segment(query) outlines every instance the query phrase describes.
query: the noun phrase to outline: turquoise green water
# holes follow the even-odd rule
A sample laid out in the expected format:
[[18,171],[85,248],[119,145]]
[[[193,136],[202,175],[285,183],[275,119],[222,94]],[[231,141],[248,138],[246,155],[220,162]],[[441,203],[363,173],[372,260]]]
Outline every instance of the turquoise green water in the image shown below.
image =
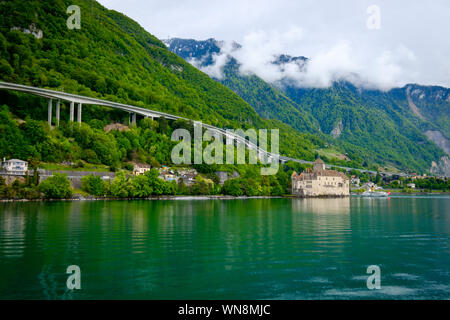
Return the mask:
[[[0,299],[132,299],[373,299],[450,299],[450,196],[399,197],[376,199],[353,197],[345,199],[264,199],[228,200],[125,201],[88,201],[37,203],[0,203]],[[77,264],[81,270],[81,290],[66,289],[66,267]],[[369,290],[366,285],[368,265],[378,265],[381,269],[381,290]]]

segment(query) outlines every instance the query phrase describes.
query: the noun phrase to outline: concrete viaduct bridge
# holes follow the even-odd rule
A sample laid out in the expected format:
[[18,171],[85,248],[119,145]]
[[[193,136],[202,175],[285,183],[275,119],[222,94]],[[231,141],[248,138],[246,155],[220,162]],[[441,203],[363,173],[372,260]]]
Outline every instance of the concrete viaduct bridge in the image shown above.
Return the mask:
[[[162,117],[173,120],[182,119],[187,121],[191,121],[190,119],[162,112],[134,106],[105,100],[78,95],[67,93],[60,91],[45,89],[29,86],[12,83],[0,82],[0,89],[4,89],[8,90],[17,91],[43,97],[48,99],[48,124],[52,125],[53,100],[56,100],[56,126],[59,126],[60,116],[60,105],[61,101],[65,101],[70,102],[70,121],[74,121],[75,104],[77,104],[77,122],[81,124],[82,114],[82,108],[83,104],[88,105],[95,105],[109,107],[125,111],[130,113],[132,123],[136,123],[136,115],[140,115],[145,117],[149,117],[152,119]],[[277,160],[283,163],[290,161],[305,164],[311,164],[314,162],[277,155],[260,148],[257,145],[241,136],[207,124],[202,123],[203,127],[219,133],[226,137],[233,139],[237,142],[245,144],[249,149],[256,150],[260,157],[267,157],[268,160]],[[375,171],[366,170],[340,166],[334,166],[348,171],[355,170],[372,174],[376,174]],[[326,165],[328,169],[332,165]]]

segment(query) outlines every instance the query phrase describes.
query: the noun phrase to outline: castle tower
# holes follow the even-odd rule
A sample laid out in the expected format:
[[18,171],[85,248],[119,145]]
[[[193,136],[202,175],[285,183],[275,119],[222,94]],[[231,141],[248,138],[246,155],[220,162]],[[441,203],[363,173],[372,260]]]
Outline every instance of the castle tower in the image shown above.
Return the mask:
[[325,164],[322,159],[318,158],[317,158],[313,165],[314,171],[321,171],[325,170]]

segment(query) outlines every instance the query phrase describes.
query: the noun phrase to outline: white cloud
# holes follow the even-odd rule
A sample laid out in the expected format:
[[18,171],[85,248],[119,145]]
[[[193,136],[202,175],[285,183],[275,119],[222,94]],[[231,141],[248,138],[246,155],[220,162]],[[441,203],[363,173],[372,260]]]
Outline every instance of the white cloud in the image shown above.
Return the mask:
[[214,78],[219,79],[223,79],[224,76],[223,72],[223,68],[226,64],[229,61],[230,57],[229,53],[232,52],[233,44],[230,42],[225,42],[225,41],[221,43],[221,53],[212,53],[213,64],[205,66],[203,65],[204,59],[200,59],[192,58],[187,61],[203,72]]
[[228,52],[241,63],[240,72],[244,74],[254,73],[267,81],[272,82],[280,80],[282,76],[282,72],[279,66],[275,65],[272,63],[275,57],[280,54],[285,52],[286,47],[291,43],[294,43],[300,41],[303,35],[303,30],[296,26],[292,26],[285,32],[274,31],[266,32],[261,30],[247,34],[244,38],[242,43],[242,47],[238,50]]
[[303,69],[295,61],[281,65],[273,64],[274,58],[283,53],[294,42],[301,42],[304,34],[304,30],[296,26],[291,26],[286,32],[272,31],[268,33],[261,31],[252,32],[245,36],[240,48],[236,49],[228,42],[224,42],[220,53],[213,56],[214,64],[206,67],[201,66],[202,61],[191,60],[191,63],[214,78],[223,79],[223,66],[229,61],[230,56],[235,58],[240,64],[240,72],[245,75],[254,74],[271,83],[275,83],[281,80],[288,80],[293,84],[302,87],[317,87],[322,88],[331,86],[334,80],[347,80],[358,86],[386,90],[396,86],[402,86],[414,79],[415,73],[411,71],[416,58],[413,52],[401,44],[392,49],[380,49],[373,52],[368,52],[364,50],[364,54],[357,50],[356,45],[348,41],[339,41],[329,48],[323,48],[309,58],[308,62]]
[[300,86],[309,87],[329,87],[333,81],[342,80],[347,80],[358,86],[369,88],[375,88],[385,90],[398,86],[402,86],[414,79],[411,65],[416,59],[414,53],[404,46],[400,45],[392,49],[387,49],[371,52],[363,51],[363,53],[357,49],[357,45],[348,41],[340,41],[328,49],[322,50],[310,57],[305,72],[296,72],[296,70],[285,74],[286,77],[291,79]]
[[[214,0],[162,1],[157,0],[99,0],[106,6],[124,13],[136,20],[147,30],[160,38],[173,37],[203,39],[213,37],[219,40],[234,41],[242,44],[243,48],[233,54],[242,61],[241,72],[254,72],[269,81],[275,81],[285,74],[301,85],[326,86],[335,78],[347,78],[362,85],[386,88],[410,82],[439,85],[450,87],[450,42],[446,41],[450,27],[450,2],[446,0],[435,0],[429,3],[422,0],[376,0],[348,0],[344,2],[332,0],[304,0],[300,1],[284,0],[273,1],[269,0],[228,1]],[[302,55],[311,58],[306,74],[299,74],[295,65],[286,65],[283,71],[269,63],[273,54],[285,53],[294,56]],[[374,3],[380,8],[380,29],[373,30],[367,29],[367,8]],[[220,76],[225,57],[218,55],[216,59],[216,65],[203,71]]]

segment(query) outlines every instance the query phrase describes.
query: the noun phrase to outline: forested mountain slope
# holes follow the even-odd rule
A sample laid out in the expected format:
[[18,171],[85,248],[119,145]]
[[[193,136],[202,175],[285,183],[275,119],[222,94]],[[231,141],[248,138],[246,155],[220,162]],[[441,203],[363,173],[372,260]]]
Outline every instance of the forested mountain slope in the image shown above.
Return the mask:
[[346,82],[335,82],[332,87],[324,89],[304,89],[296,87],[286,87],[286,94],[300,104],[304,110],[308,110],[319,122],[323,132],[331,135],[336,142],[345,145],[351,144],[350,149],[355,150],[368,161],[374,161],[399,167],[422,168],[430,168],[431,162],[443,155],[443,151],[427,138],[423,129],[426,125],[425,121],[414,115],[409,109],[404,98],[400,96],[394,97],[393,93],[374,90],[361,90]]
[[[244,128],[280,128],[280,150],[283,154],[308,159],[314,159],[313,151],[321,141],[306,134],[300,134],[287,125],[273,120],[265,120],[248,104],[231,90],[207,76],[168,50],[162,42],[147,32],[135,22],[122,14],[105,8],[96,2],[88,0],[76,1],[81,9],[81,29],[70,30],[65,23],[70,15],[65,10],[74,3],[68,0],[34,1],[0,1],[0,80],[40,87],[45,87],[141,106],[187,117],[221,127]],[[28,115],[38,119],[46,119],[46,102],[38,98],[2,91],[0,95],[0,104],[7,104],[17,117],[24,118]],[[88,106],[83,109],[83,121],[100,116],[111,117],[104,109]],[[68,118],[67,105],[62,105],[62,121]]]
[[[245,100],[261,115],[285,122],[301,132],[308,132],[316,134],[327,141],[329,145],[347,155],[351,159],[363,160],[365,165],[381,165],[388,168],[399,168],[403,170],[428,171],[433,161],[438,161],[445,153],[442,147],[449,136],[448,129],[450,106],[449,90],[441,87],[428,87],[412,85],[394,89],[387,92],[358,88],[348,82],[338,81],[328,88],[302,88],[288,80],[270,84],[255,75],[242,74],[239,69],[239,62],[231,56],[221,70],[220,77],[213,77],[230,88]],[[201,41],[189,39],[170,39],[164,41],[171,50],[202,69],[208,70],[214,62],[214,56],[220,55],[222,43],[212,39]],[[293,61],[307,65],[308,59],[301,57],[293,57],[281,55],[273,62],[279,65]],[[411,101],[415,102],[419,115],[411,107]],[[238,44],[233,45],[239,49]]]

